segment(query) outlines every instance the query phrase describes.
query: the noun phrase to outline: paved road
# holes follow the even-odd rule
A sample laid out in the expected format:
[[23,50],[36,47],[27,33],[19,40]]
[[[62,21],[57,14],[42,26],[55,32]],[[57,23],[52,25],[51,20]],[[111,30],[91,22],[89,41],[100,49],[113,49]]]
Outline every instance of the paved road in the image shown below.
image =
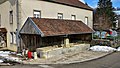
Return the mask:
[[120,52],[115,52],[117,53],[114,53],[103,58],[102,58],[95,60],[81,63],[77,63],[64,65],[60,64],[62,65],[17,65],[10,67],[12,66],[9,66],[5,67],[7,66],[2,67],[2,65],[0,68],[120,68]]

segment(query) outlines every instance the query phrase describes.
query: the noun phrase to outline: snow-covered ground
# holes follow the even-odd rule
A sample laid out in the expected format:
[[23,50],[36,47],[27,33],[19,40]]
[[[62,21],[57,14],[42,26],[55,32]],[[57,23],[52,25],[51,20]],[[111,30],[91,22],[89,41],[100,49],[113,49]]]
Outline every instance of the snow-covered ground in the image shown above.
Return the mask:
[[0,51],[0,56],[3,57],[9,56],[10,52],[11,51]]
[[120,51],[120,47],[119,48],[118,46],[117,51]]
[[0,55],[1,59],[0,58],[0,63],[4,62],[5,60],[9,61],[20,62],[21,60],[20,59],[16,57],[11,56],[9,55],[14,53],[15,52],[5,51],[0,51]]
[[90,50],[94,51],[98,51],[107,52],[117,51],[117,49],[107,46],[97,46],[99,45],[90,47]]
[[1,59],[0,62],[1,63],[5,62]]
[[[9,55],[13,54],[21,56],[21,54],[16,54],[15,52],[5,51],[0,51],[0,63],[3,63],[5,60],[10,61],[17,62],[21,62],[23,61],[19,59],[21,58],[11,56]],[[90,50],[93,51],[106,52],[120,51],[120,47],[116,48],[118,49],[107,46],[101,46],[97,45],[95,46],[90,47],[89,51]]]

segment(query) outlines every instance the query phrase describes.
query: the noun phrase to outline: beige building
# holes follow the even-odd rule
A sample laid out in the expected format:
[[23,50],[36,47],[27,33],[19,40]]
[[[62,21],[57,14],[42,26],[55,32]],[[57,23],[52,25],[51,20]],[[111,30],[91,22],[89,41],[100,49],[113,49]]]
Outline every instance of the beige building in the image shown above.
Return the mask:
[[7,44],[6,42],[7,48],[14,50],[17,50],[17,44],[16,39],[17,31],[20,30],[20,29],[23,25],[29,16],[30,17],[46,18],[59,19],[75,20],[79,20],[83,22],[91,28],[93,28],[93,10],[88,6],[84,4],[78,0],[1,0],[0,3],[0,28],[6,28],[7,32]]

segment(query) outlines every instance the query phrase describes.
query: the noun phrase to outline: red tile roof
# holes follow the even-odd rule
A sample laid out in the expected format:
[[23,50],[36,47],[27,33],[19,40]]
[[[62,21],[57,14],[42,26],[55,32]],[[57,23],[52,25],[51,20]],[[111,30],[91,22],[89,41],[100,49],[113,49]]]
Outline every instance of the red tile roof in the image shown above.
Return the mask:
[[87,5],[86,5],[80,1],[78,0],[43,0],[45,1],[49,1],[57,3],[63,4],[71,6],[77,7],[90,10],[94,10],[92,8]]
[[82,21],[68,20],[53,19],[39,18],[31,18],[33,21],[42,32],[44,35],[45,36],[57,36],[62,35],[77,34],[91,33],[94,31],[82,22]]

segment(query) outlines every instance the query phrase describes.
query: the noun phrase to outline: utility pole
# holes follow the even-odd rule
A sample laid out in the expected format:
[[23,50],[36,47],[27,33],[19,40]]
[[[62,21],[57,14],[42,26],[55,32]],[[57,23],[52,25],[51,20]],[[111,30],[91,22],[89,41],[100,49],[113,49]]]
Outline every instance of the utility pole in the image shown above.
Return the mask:
[[16,0],[16,7],[17,19],[17,26],[16,33],[17,31],[16,35],[16,39],[17,47],[17,51],[19,52],[20,45],[19,44],[19,40],[20,42],[19,36],[20,24],[20,15],[19,4],[19,0]]

